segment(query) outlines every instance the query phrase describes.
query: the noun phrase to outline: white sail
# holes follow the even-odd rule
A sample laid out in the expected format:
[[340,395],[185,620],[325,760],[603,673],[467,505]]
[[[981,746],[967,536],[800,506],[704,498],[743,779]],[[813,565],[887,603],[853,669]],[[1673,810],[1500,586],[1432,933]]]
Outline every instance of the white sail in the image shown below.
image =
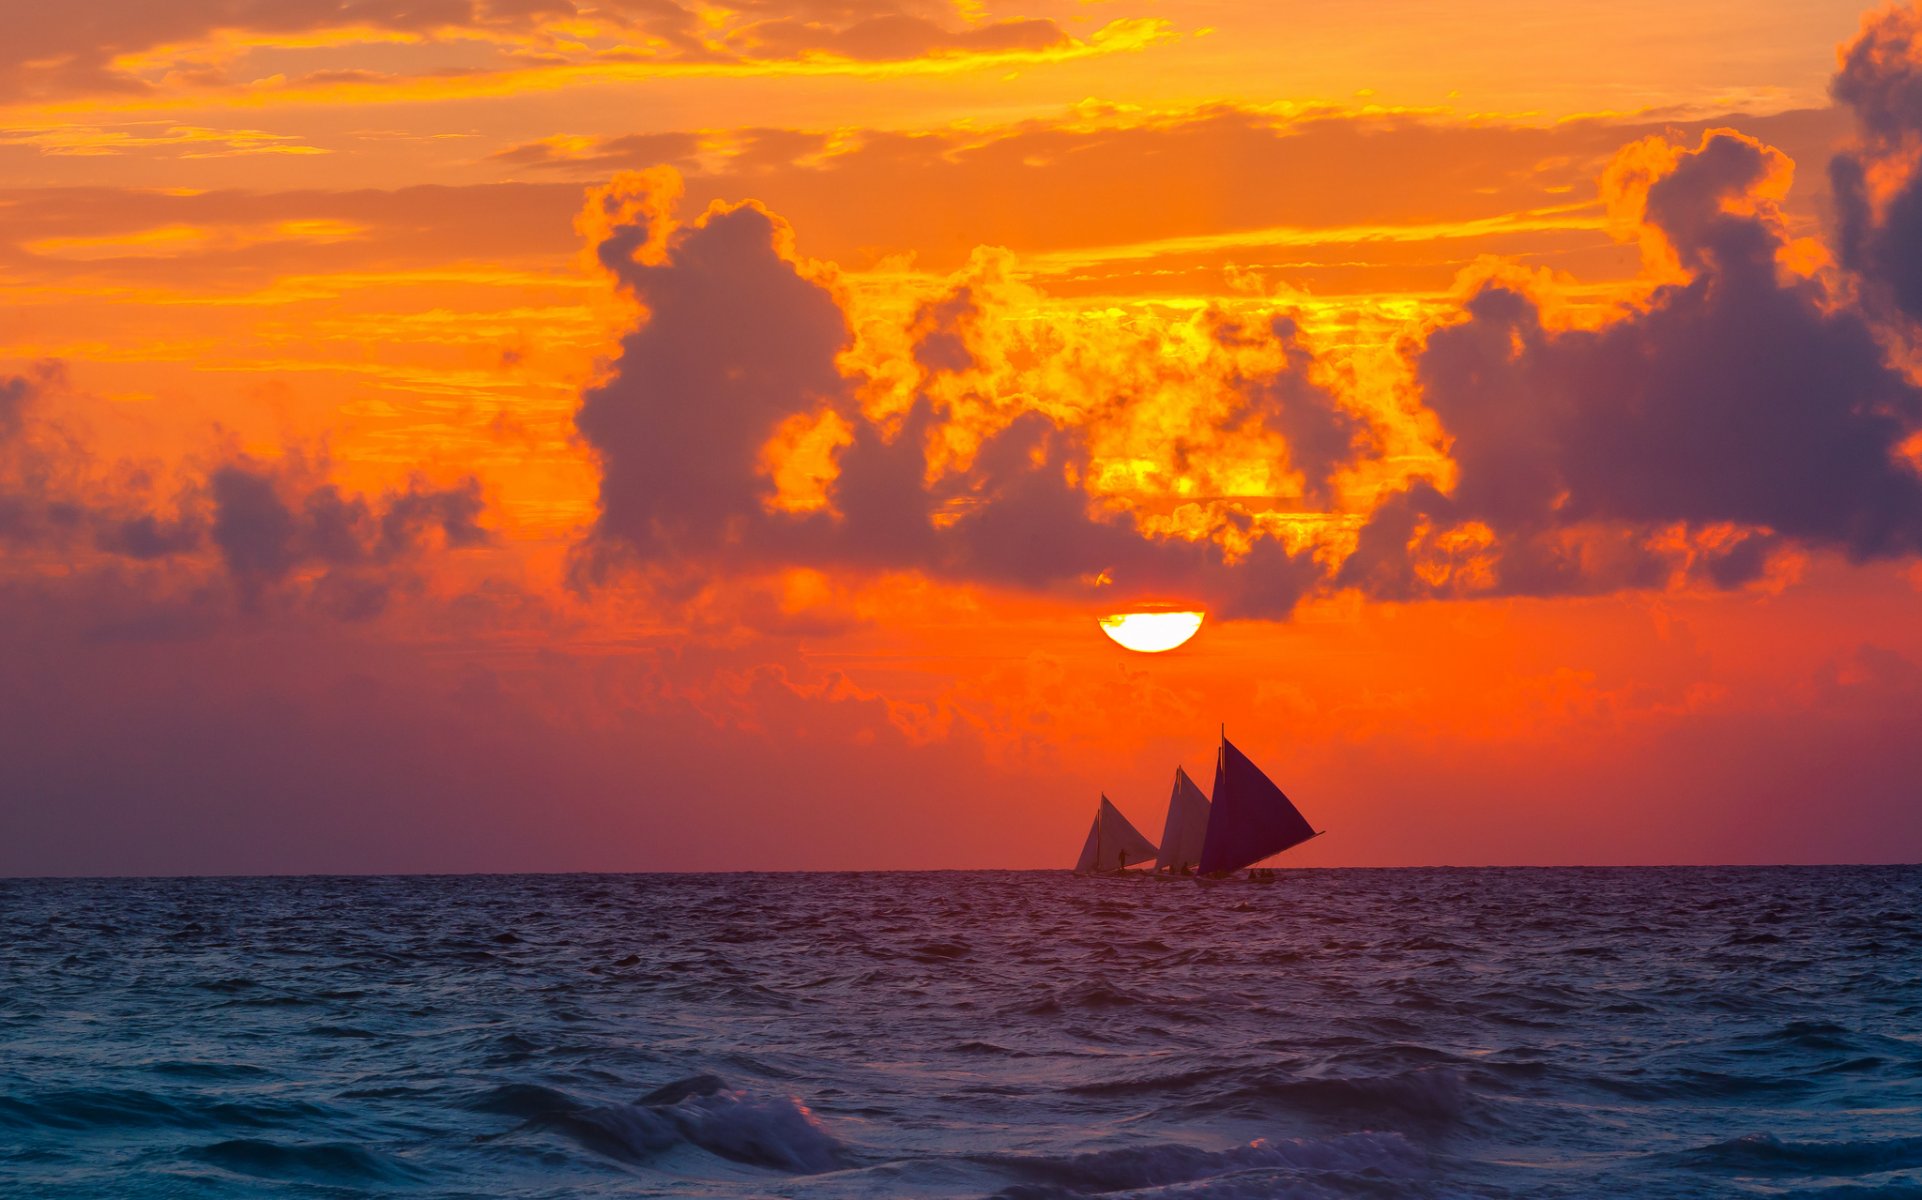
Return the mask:
[[1156,872],[1167,871],[1178,874],[1198,867],[1209,821],[1210,801],[1181,768],[1177,768],[1155,867]]
[[1115,807],[1104,794],[1075,869],[1078,874],[1111,872],[1156,858],[1157,849]]

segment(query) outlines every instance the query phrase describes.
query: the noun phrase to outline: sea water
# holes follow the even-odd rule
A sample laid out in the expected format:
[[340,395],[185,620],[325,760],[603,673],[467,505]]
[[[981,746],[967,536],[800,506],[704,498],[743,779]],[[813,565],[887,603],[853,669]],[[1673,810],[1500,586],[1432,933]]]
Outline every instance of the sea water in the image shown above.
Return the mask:
[[1059,872],[0,881],[0,1195],[11,1197],[1351,1197],[1922,1197],[1922,868],[1287,870],[1273,885],[1074,878]]

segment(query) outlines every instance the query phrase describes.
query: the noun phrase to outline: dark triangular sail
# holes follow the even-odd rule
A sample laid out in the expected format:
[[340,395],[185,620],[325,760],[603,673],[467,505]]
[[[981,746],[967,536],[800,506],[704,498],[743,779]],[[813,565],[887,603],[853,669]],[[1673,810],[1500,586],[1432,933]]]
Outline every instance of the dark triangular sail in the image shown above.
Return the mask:
[[1317,834],[1290,800],[1255,764],[1224,738],[1219,753],[1209,821],[1201,853],[1199,870],[1203,875],[1234,872],[1305,841]]

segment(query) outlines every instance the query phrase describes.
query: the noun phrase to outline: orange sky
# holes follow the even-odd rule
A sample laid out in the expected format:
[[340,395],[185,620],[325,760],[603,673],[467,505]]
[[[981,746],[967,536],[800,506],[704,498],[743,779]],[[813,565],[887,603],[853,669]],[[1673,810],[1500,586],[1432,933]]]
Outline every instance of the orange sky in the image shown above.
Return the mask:
[[[1220,723],[1330,833],[1284,861],[1336,864],[1913,860],[1922,853],[1922,621],[1922,277],[1922,67],[1919,11],[1820,3],[1624,3],[1575,13],[1495,0],[1446,6],[764,0],[732,5],[410,0],[372,10],[330,0],[113,2],[0,23],[0,648],[0,872],[1066,866],[1101,790],[1153,833],[1177,761],[1206,784]],[[1160,657],[1121,651],[1094,618],[1147,601],[1208,609],[1197,639]]]

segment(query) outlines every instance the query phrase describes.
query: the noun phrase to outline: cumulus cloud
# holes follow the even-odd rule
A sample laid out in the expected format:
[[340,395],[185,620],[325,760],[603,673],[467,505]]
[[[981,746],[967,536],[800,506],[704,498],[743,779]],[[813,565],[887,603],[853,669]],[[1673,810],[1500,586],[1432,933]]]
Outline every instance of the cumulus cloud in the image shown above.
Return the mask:
[[245,604],[257,606],[266,592],[309,566],[323,571],[313,584],[313,599],[321,609],[344,619],[362,619],[379,614],[401,576],[393,571],[435,540],[451,549],[478,545],[488,540],[477,519],[483,507],[478,481],[470,477],[452,488],[434,488],[418,480],[375,501],[345,494],[332,481],[301,478],[301,464],[269,464],[243,458],[223,463],[209,474],[205,488],[211,501],[210,538]]
[[38,411],[47,395],[66,387],[66,374],[62,364],[49,360],[36,364],[29,373],[0,378],[0,546],[28,547],[71,536],[85,528],[87,509],[73,497],[78,469],[78,450],[60,429],[36,428]]
[[1763,570],[1769,548],[1782,539],[1863,559],[1911,554],[1922,548],[1922,478],[1900,451],[1922,418],[1922,393],[1889,362],[1866,315],[1836,300],[1822,282],[1784,267],[1789,243],[1779,209],[1791,166],[1781,154],[1736,132],[1712,131],[1690,150],[1655,139],[1626,148],[1607,177],[1612,203],[1627,209],[1661,273],[1677,273],[1632,311],[1595,329],[1551,327],[1525,285],[1501,276],[1482,284],[1465,303],[1461,318],[1431,332],[1414,363],[1422,397],[1445,427],[1458,478],[1449,491],[1425,484],[1391,499],[1372,519],[1341,580],[1391,594],[1558,593],[1656,586],[1687,572],[1724,586],[1745,582]]
[[1916,168],[1922,152],[1922,7],[1895,7],[1868,18],[1860,37],[1845,49],[1831,92],[1856,118],[1858,144],[1830,160],[1830,179],[1836,202],[1838,255],[1867,285],[1873,302],[1886,303],[1912,320],[1922,320],[1922,172]]
[[417,478],[376,498],[349,494],[327,476],[326,464],[293,452],[271,462],[227,451],[203,471],[188,471],[168,501],[157,496],[150,470],[135,465],[97,463],[83,436],[59,421],[52,402],[66,398],[67,382],[63,366],[49,361],[29,374],[0,379],[0,543],[19,553],[57,554],[85,574],[115,560],[153,564],[162,574],[153,580],[155,597],[169,595],[183,579],[204,580],[211,568],[243,608],[256,609],[271,599],[294,599],[341,619],[362,620],[382,612],[394,588],[412,586],[414,567],[429,549],[480,546],[489,536],[479,521],[484,506],[477,478],[442,488]]
[[[1693,147],[1652,136],[1620,150],[1603,175],[1603,197],[1622,236],[1643,246],[1648,286],[1612,318],[1575,324],[1556,311],[1542,279],[1511,268],[1485,268],[1457,312],[1409,344],[1410,391],[1443,436],[1445,467],[1393,470],[1383,421],[1278,305],[1162,322],[1152,331],[1099,326],[1031,291],[1007,253],[987,250],[905,311],[873,316],[829,267],[798,258],[788,226],[759,205],[717,205],[692,223],[677,224],[674,175],[630,176],[594,194],[589,230],[601,261],[645,310],[606,382],[584,394],[578,426],[602,462],[601,510],[583,562],[603,568],[620,556],[668,571],[797,566],[890,570],[1062,594],[1185,597],[1230,615],[1284,616],[1304,594],[1350,586],[1383,597],[1588,594],[1690,583],[1726,588],[1757,582],[1797,550],[1830,550],[1860,561],[1922,552],[1922,484],[1908,446],[1922,422],[1922,393],[1889,359],[1873,319],[1816,269],[1782,214],[1794,166],[1780,151],[1732,130],[1708,130]],[[1356,480],[1388,480],[1380,496]]]
[[[786,251],[787,229],[759,207],[747,205],[711,211],[692,227],[676,229],[666,208],[634,207],[599,245],[600,259],[647,308],[647,322],[624,339],[614,379],[585,393],[577,418],[580,431],[601,456],[600,531],[651,555],[716,546],[759,510],[764,483],[757,472],[758,454],[784,419],[846,396],[846,384],[834,362],[850,338],[845,319],[828,288],[802,274]],[[641,258],[635,253],[649,244],[664,249]]]
[[835,273],[796,257],[786,224],[756,205],[716,205],[688,225],[675,223],[673,175],[626,176],[592,195],[585,223],[601,261],[646,312],[623,342],[610,379],[584,393],[577,426],[601,462],[600,512],[583,562],[593,574],[622,557],[669,571],[691,563],[740,569],[797,565],[921,571],[941,577],[1041,590],[1204,593],[1224,608],[1284,614],[1317,575],[1310,547],[1289,542],[1273,525],[1267,504],[1329,494],[1334,476],[1366,439],[1367,425],[1308,375],[1314,360],[1291,321],[1240,322],[1217,312],[1183,327],[1183,343],[1122,330],[1082,338],[1010,321],[1006,256],[986,252],[898,326],[856,334]]

